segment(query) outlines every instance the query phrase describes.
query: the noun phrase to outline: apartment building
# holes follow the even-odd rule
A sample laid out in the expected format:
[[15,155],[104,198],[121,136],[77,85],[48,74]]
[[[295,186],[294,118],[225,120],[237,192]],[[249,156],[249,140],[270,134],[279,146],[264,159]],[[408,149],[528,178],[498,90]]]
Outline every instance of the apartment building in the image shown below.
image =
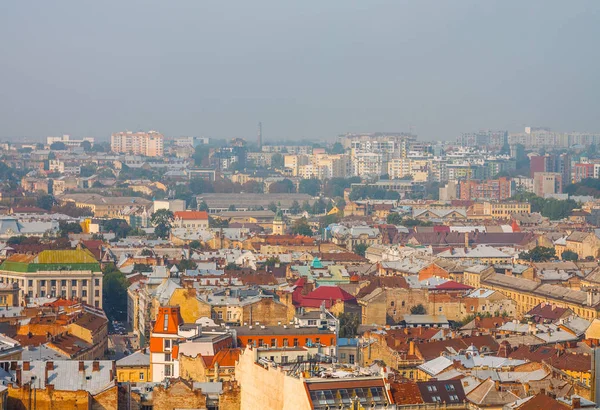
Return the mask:
[[512,183],[510,179],[502,176],[501,178],[493,180],[460,180],[460,200],[497,200],[501,201],[510,198],[512,195]]
[[88,249],[77,249],[75,250],[46,250],[34,255],[22,254],[15,254],[6,259],[0,266],[0,282],[18,284],[20,291],[20,299],[30,298],[59,297],[73,299],[78,299],[92,306],[102,308],[102,273],[99,263]]
[[549,194],[553,194],[562,193],[563,181],[561,173],[551,172],[536,172],[533,178],[534,192],[537,196],[543,197]]
[[128,131],[124,132],[119,132],[111,135],[111,150],[116,153],[127,153],[136,155],[140,155],[152,157],[160,157],[164,155],[163,144],[164,136],[156,131],[140,132],[135,132]]

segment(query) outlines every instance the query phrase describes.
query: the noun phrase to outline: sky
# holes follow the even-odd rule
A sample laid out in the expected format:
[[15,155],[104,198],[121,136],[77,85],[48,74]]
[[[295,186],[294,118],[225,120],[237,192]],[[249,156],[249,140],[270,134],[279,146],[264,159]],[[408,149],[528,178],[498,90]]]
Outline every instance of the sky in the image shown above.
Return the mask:
[[255,138],[259,120],[263,122],[263,139],[269,141],[304,138],[326,140],[346,132],[413,131],[425,140],[454,140],[459,133],[488,129],[522,130],[526,126],[546,126],[556,130],[600,132],[600,2],[596,0],[559,1],[549,0],[361,1],[343,0],[261,1],[145,0],[61,1],[0,1],[0,139],[68,134],[106,139],[115,131],[157,130],[168,136],[209,136],[217,138]]

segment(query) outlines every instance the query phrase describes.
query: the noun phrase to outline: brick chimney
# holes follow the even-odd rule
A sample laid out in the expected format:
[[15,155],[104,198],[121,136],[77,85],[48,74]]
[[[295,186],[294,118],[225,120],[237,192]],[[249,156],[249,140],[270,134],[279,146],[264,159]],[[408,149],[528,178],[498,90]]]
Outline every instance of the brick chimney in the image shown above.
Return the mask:
[[100,366],[99,361],[95,360],[92,364],[92,371],[95,372],[99,372],[100,370]]
[[85,370],[85,366],[83,361],[79,361],[79,372],[84,372]]
[[46,370],[54,370],[54,365],[53,361],[50,361],[46,362]]
[[22,385],[22,372],[21,368],[17,368],[16,371],[16,382],[19,387],[23,386]]
[[25,371],[29,371],[30,369],[30,362],[28,361],[24,361],[23,364],[23,370]]
[[46,384],[46,388],[48,393],[53,392],[54,390],[54,385],[52,384]]
[[578,397],[572,397],[571,400],[571,409],[580,409],[581,407],[581,399]]

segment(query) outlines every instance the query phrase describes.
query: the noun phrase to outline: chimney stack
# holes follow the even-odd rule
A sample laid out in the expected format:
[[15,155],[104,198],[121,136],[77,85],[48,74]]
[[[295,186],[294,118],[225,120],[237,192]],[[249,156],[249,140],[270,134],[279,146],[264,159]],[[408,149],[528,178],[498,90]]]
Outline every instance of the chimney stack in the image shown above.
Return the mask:
[[92,371],[95,372],[99,372],[100,370],[100,366],[99,361],[95,360],[92,363]]
[[28,361],[24,361],[23,364],[23,370],[25,371],[29,371],[30,369],[30,362]]
[[571,399],[571,408],[575,410],[576,409],[580,409],[581,407],[581,399],[578,397],[574,397],[574,395]]
[[84,372],[85,370],[85,366],[83,361],[79,361],[79,372]]

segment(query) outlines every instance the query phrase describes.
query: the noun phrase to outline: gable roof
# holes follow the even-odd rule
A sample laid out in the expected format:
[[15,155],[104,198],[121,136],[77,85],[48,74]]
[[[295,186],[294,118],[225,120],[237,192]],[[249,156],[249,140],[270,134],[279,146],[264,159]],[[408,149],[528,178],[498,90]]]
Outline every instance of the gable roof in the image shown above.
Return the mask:
[[174,217],[177,219],[186,220],[208,220],[208,213],[205,211],[178,211],[174,213]]

